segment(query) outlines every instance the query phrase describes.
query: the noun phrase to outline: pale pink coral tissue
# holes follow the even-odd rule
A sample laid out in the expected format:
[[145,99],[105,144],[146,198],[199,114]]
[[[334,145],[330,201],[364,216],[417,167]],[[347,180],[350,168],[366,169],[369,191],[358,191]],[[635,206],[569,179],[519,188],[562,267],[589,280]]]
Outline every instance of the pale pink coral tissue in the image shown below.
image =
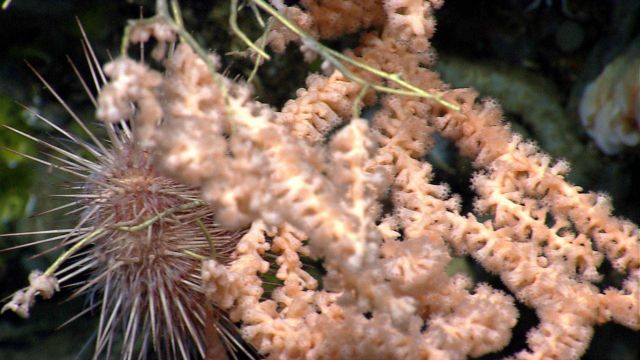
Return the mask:
[[[613,216],[608,197],[587,192],[567,182],[568,164],[554,161],[534,144],[513,133],[503,121],[501,109],[494,101],[481,101],[472,89],[451,89],[429,68],[435,54],[429,41],[435,29],[434,8],[441,6],[441,1],[397,0],[351,2],[302,0],[300,7],[287,7],[278,2],[280,11],[317,38],[332,38],[345,33],[370,30],[348,55],[376,69],[399,74],[414,84],[460,107],[459,112],[428,99],[394,95],[367,95],[364,104],[378,103],[372,122],[352,116],[351,110],[362,87],[337,71],[327,75],[310,74],[306,86],[279,111],[252,100],[248,86],[224,78],[216,79],[188,45],[181,43],[167,59],[165,75],[127,59],[117,59],[105,69],[112,80],[101,93],[98,116],[106,121],[132,120],[140,140],[153,151],[157,164],[168,175],[202,189],[203,198],[215,206],[220,224],[230,227],[250,226],[238,244],[231,264],[205,260],[201,274],[208,299],[229,313],[232,320],[241,323],[241,335],[265,357],[277,359],[463,359],[497,351],[508,345],[518,318],[515,301],[534,309],[541,323],[528,332],[527,348],[513,355],[519,359],[577,359],[585,352],[597,324],[613,321],[640,331],[640,244],[637,225]],[[474,213],[463,213],[459,198],[444,185],[433,183],[433,169],[423,156],[430,151],[435,133],[453,142],[477,170],[471,185],[477,196]],[[475,284],[464,274],[448,275],[446,268],[454,256],[468,255],[490,272],[496,274],[515,297],[485,284]],[[605,257],[627,278],[622,289],[598,290],[599,268]],[[274,255],[280,285],[266,297],[261,276],[270,268],[267,253]],[[300,39],[283,27],[276,26],[269,38],[276,51]],[[326,272],[320,288],[318,280],[304,269],[301,257],[321,258]],[[370,81],[393,85],[367,73]],[[393,210],[383,210],[382,202],[388,202]],[[135,103],[136,113],[126,104]]]

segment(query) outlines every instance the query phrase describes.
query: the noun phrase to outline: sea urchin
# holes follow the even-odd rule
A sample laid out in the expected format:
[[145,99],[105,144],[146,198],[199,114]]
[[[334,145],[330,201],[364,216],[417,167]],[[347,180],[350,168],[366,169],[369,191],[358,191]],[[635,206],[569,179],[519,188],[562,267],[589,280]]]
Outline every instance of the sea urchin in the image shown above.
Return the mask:
[[[212,312],[200,286],[201,260],[213,257],[222,262],[228,262],[242,231],[231,232],[219,228],[213,220],[213,209],[199,199],[199,192],[162,175],[156,171],[150,154],[138,145],[127,123],[108,124],[109,145],[97,139],[41,76],[35,72],[93,141],[88,143],[39,116],[62,135],[93,155],[93,161],[12,128],[8,128],[36,141],[56,153],[57,162],[35,159],[81,179],[75,193],[65,195],[73,200],[59,209],[77,208],[71,214],[80,214],[77,226],[67,231],[57,231],[51,240],[60,241],[59,246],[66,249],[46,271],[31,273],[29,287],[18,292],[2,310],[12,310],[26,318],[37,295],[49,299],[62,284],[83,274],[88,274],[87,280],[75,293],[101,294],[91,307],[101,309],[94,358],[105,354],[108,359],[113,349],[121,347],[122,358],[145,357],[151,349],[161,358],[189,358],[197,352],[203,358],[211,335],[205,336],[205,323]],[[98,63],[90,47],[86,46],[92,74],[100,74]],[[224,326],[219,326],[217,330],[225,334]]]

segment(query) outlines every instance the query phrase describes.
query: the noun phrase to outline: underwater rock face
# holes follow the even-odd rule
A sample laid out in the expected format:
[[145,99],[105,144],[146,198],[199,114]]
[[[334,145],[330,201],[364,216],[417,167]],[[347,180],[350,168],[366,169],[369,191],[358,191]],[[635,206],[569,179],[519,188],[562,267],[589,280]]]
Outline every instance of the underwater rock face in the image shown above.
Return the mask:
[[585,88],[580,104],[579,112],[582,123],[587,129],[588,134],[592,137],[600,149],[607,155],[612,155],[620,152],[626,147],[636,146],[640,141],[640,52],[636,46],[607,65],[601,74]]

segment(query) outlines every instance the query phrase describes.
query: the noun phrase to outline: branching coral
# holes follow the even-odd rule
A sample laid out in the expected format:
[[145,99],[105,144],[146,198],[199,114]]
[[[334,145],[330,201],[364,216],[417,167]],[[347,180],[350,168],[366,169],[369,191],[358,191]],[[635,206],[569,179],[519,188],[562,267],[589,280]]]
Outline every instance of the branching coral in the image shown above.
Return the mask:
[[[573,359],[581,357],[590,341],[594,325],[612,321],[640,331],[640,243],[637,225],[612,216],[609,200],[602,194],[588,193],[566,181],[568,163],[553,161],[534,144],[524,140],[503,123],[500,106],[492,100],[480,100],[472,89],[451,89],[429,68],[435,57],[429,42],[436,24],[432,12],[441,1],[397,0],[367,1],[347,6],[340,2],[307,0],[298,9],[273,0],[274,7],[294,20],[276,26],[267,38],[278,51],[291,41],[329,57],[314,41],[359,30],[365,31],[358,46],[342,53],[351,59],[328,75],[311,74],[304,88],[279,111],[253,100],[248,86],[219,75],[215,56],[202,56],[186,36],[164,60],[164,74],[122,55],[105,68],[112,81],[100,93],[98,118],[109,123],[125,120],[133,122],[137,141],[149,151],[164,174],[201,190],[203,199],[215,207],[216,220],[228,228],[250,227],[237,244],[229,264],[212,258],[203,261],[201,278],[207,300],[228,312],[231,320],[239,324],[242,336],[267,358],[330,358],[464,359],[498,351],[508,344],[518,316],[515,299],[536,311],[541,323],[528,334],[528,348],[514,355],[519,359]],[[424,160],[437,134],[452,141],[477,169],[471,184],[477,196],[473,213],[463,214],[459,197],[442,184],[434,184],[432,166]],[[445,270],[454,256],[467,254],[499,278],[517,299],[486,284],[475,284],[464,274],[449,275]],[[628,275],[623,288],[601,291],[595,286],[604,257],[619,271]],[[319,258],[326,273],[320,281],[304,269],[303,257]],[[266,295],[264,277],[274,260],[280,285]],[[371,120],[362,119],[357,110],[361,103],[375,105]],[[413,86],[429,96],[408,96]],[[355,19],[352,12],[369,15]],[[383,95],[371,89],[386,89]]]
[[[218,208],[218,221],[227,226],[252,225],[236,249],[236,259],[229,267],[212,260],[204,263],[203,276],[209,299],[230,312],[232,320],[241,322],[243,336],[263,354],[271,358],[463,358],[499,350],[507,344],[518,315],[511,297],[482,283],[474,287],[464,275],[448,276],[445,269],[453,254],[469,254],[490,272],[496,273],[521,302],[535,309],[542,323],[529,333],[529,349],[515,355],[521,359],[567,359],[580,357],[591,339],[594,325],[613,320],[634,329],[639,329],[640,246],[637,226],[612,216],[608,199],[601,194],[586,193],[565,181],[567,163],[553,161],[533,144],[523,140],[502,123],[500,107],[493,101],[477,101],[477,93],[468,89],[448,89],[428,67],[434,59],[428,41],[433,32],[432,3],[419,1],[383,1],[384,21],[370,20],[347,26],[324,26],[338,16],[352,20],[348,7],[334,7],[324,2],[306,1],[300,9],[277,4],[283,14],[294,14],[300,26],[320,37],[331,37],[363,27],[372,29],[348,55],[372,68],[396,75],[460,107],[458,111],[430,99],[384,94],[371,123],[350,115],[363,86],[336,70],[331,76],[310,75],[307,86],[279,112],[252,101],[245,85],[229,83],[226,103],[210,95],[220,91],[205,65],[186,45],[180,45],[168,61],[162,88],[172,90],[155,93],[166,121],[155,129],[154,138],[165,144],[154,149],[157,161],[173,176],[202,188],[204,198]],[[431,166],[422,159],[431,146],[434,131],[453,141],[478,169],[472,183],[477,195],[475,214],[461,214],[459,199],[443,185],[431,184]],[[609,289],[602,294],[595,285],[604,254],[619,271],[629,274],[624,289]],[[266,252],[276,253],[281,285],[265,300],[260,275],[267,271]],[[327,272],[322,287],[303,268],[299,256],[320,257]],[[193,96],[219,109],[213,113],[179,120],[171,114],[188,112]],[[354,74],[392,88],[398,84],[355,67]],[[193,77],[202,79],[197,89],[179,84]],[[278,39],[307,41],[294,31]],[[190,59],[191,66],[176,68],[174,59]],[[382,213],[383,202],[389,202],[393,210]],[[481,223],[476,216],[487,214],[492,218]],[[142,98],[129,98],[144,109]],[[331,17],[317,8],[331,7]],[[197,146],[201,137],[209,146]],[[331,130],[344,124],[332,137]],[[285,42],[275,44],[280,51]]]

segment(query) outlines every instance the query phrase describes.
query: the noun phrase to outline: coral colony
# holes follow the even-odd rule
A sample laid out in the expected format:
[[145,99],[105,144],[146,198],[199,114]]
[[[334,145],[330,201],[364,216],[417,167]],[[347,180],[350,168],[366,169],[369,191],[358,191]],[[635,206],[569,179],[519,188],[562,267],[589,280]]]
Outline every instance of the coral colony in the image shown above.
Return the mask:
[[[48,271],[32,273],[29,288],[18,292],[5,307],[27,317],[36,296],[49,299],[62,284],[80,272],[92,273],[82,290],[102,292],[100,327],[96,343],[96,357],[109,353],[118,334],[123,358],[144,357],[149,350],[168,358],[226,358],[220,344],[229,347],[241,337],[260,357],[280,359],[462,359],[499,351],[509,343],[518,318],[516,301],[534,309],[541,323],[528,331],[526,347],[512,355],[518,359],[577,359],[586,351],[596,326],[610,321],[640,331],[640,244],[637,225],[613,216],[607,196],[584,191],[565,180],[570,164],[553,159],[509,129],[495,100],[480,100],[473,89],[451,89],[430,68],[436,55],[429,41],[436,27],[433,12],[443,1],[399,0],[326,1],[302,0],[299,6],[255,0],[249,4],[271,15],[265,36],[250,47],[256,62],[267,61],[266,46],[278,53],[288,45],[299,46],[307,58],[323,57],[323,74],[309,74],[306,85],[279,110],[254,101],[249,85],[219,74],[219,57],[205,52],[184,29],[178,13],[161,0],[155,17],[130,23],[122,54],[103,67],[107,79],[97,98],[97,115],[111,136],[110,147],[88,147],[101,160],[92,162],[68,153],[59,168],[85,179],[77,205],[83,209],[78,226],[61,238],[68,249]],[[425,159],[437,135],[452,141],[477,170],[470,183],[477,196],[472,213],[462,213],[460,198],[445,185],[432,183],[432,167]],[[446,270],[453,257],[465,254],[499,278],[514,296]],[[152,39],[156,46],[152,55],[163,67],[159,70],[127,56],[127,45]],[[599,267],[605,258],[627,278],[621,288],[598,289]],[[340,52],[326,47],[318,41],[358,31],[363,33],[356,47]],[[304,259],[317,259],[324,272],[311,273]],[[60,263],[78,253],[81,258],[65,266]],[[361,118],[361,108],[370,108],[368,119]],[[266,280],[271,270],[276,280]]]

